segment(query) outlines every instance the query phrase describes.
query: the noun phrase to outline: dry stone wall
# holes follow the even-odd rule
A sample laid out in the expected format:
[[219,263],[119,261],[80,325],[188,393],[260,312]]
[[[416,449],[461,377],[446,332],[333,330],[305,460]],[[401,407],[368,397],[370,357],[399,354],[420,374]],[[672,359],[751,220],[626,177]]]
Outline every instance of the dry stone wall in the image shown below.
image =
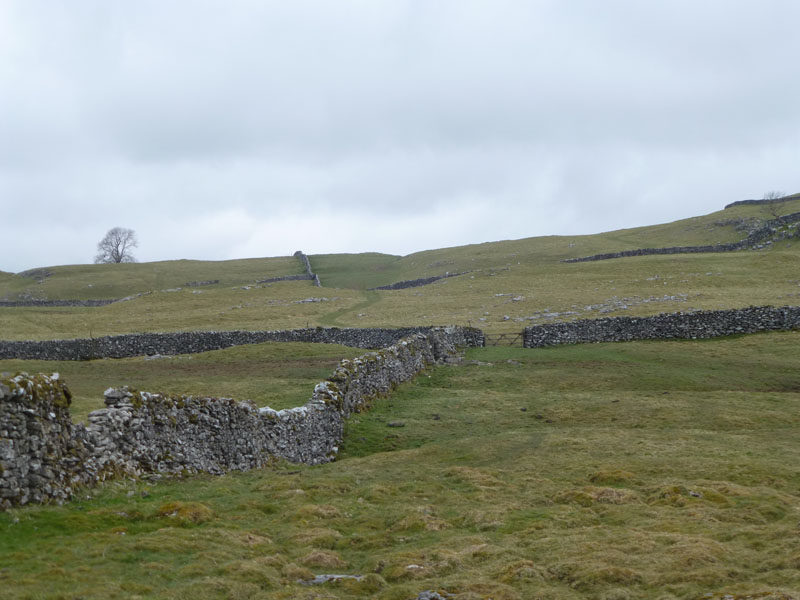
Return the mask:
[[794,235],[800,235],[800,211],[767,221],[761,226],[750,233],[745,239],[732,243],[711,245],[656,248],[645,248],[566,259],[561,262],[569,263],[586,262],[637,256],[675,254],[728,252],[747,249],[760,249],[771,244],[773,239],[780,240],[793,234],[789,231],[779,232],[781,228],[795,228]]
[[70,392],[56,374],[49,376],[40,374],[34,376],[20,375],[0,381],[0,509],[29,502],[62,501],[70,497],[76,488],[88,483],[95,475],[86,461],[88,454],[84,443],[82,427],[73,425],[69,414]]
[[766,331],[782,331],[800,328],[800,306],[787,306],[781,307],[763,306],[738,309],[685,313],[679,312],[648,317],[615,317],[578,320],[573,322],[545,324],[526,328],[523,333],[523,347],[534,348],[564,344],[664,339],[701,339]]
[[314,280],[315,276],[307,274],[288,275],[286,276],[274,277],[270,278],[256,281],[257,284],[261,284],[278,282],[283,281],[310,280]]
[[749,199],[737,201],[730,203],[723,208],[727,209],[742,205],[760,205],[782,203],[798,199],[800,194],[794,194],[794,195],[773,199]]
[[371,290],[396,290],[422,286],[431,284],[442,279],[453,277],[469,273],[471,271],[464,271],[466,272],[452,273],[448,273],[441,275],[401,281],[373,288],[368,288]]
[[184,284],[185,287],[200,287],[214,285],[219,284],[219,279],[214,280],[192,281]]
[[[392,345],[402,338],[415,333],[426,333],[436,328],[429,327],[393,328],[309,328],[293,330],[258,331],[210,331],[130,334],[104,337],[62,340],[27,341],[0,341],[0,359],[77,360],[88,360],[100,358],[122,358],[140,356],[188,354],[228,348],[233,346],[269,342],[294,342],[331,343],[360,348],[381,348]],[[460,345],[483,346],[483,333],[477,328],[450,327],[449,334]]]
[[119,301],[119,299],[72,300],[51,300],[31,299],[29,300],[18,300],[14,301],[0,300],[0,307],[97,307],[104,306]]
[[317,287],[321,287],[321,283],[318,275],[313,272],[311,266],[310,261],[307,255],[302,252],[303,251],[298,250],[292,255],[298,258],[303,262],[306,272],[310,279],[313,279]]
[[333,460],[342,439],[344,418],[367,408],[376,400],[428,367],[455,355],[460,344],[473,339],[456,328],[434,328],[422,333],[412,333],[388,347],[351,360],[343,360],[329,379],[318,384],[306,405],[279,411],[225,398],[181,397],[111,388],[105,392],[105,408],[90,413],[87,425],[73,425],[69,412],[70,392],[57,375],[22,375],[0,380],[0,507],[7,508],[32,502],[65,501],[80,487],[94,484],[110,476],[170,475],[201,472],[214,473],[255,468],[279,458],[312,465]]

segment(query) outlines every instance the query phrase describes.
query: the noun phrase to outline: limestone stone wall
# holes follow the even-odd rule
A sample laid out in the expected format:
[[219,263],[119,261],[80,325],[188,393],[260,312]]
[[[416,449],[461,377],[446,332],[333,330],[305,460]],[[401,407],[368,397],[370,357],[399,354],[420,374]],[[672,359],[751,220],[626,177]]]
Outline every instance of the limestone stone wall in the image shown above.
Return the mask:
[[93,479],[94,475],[85,464],[88,456],[80,428],[73,426],[69,412],[70,392],[56,374],[49,376],[41,374],[33,376],[22,374],[12,378],[0,380],[0,508],[33,502],[43,502],[49,500],[63,501],[69,498],[75,489]]
[[26,300],[17,300],[13,301],[5,300],[0,300],[0,307],[97,307],[104,306],[119,301],[119,299],[74,300],[55,300],[30,299]]
[[[599,254],[562,260],[562,262],[568,263],[587,262],[637,256],[673,254],[727,252],[748,249],[760,249],[769,245],[774,241],[780,240],[793,235],[798,235],[800,224],[800,211],[767,221],[761,226],[753,231],[744,239],[737,242],[712,245],[653,248],[645,248],[616,252]],[[783,233],[779,230],[783,228]]]
[[291,275],[276,277],[256,281],[257,284],[271,283],[283,281],[310,280],[314,280],[314,275],[305,274]]
[[[47,360],[87,360],[99,358],[122,358],[138,356],[188,354],[228,348],[233,346],[267,342],[295,342],[332,343],[361,348],[381,348],[392,345],[400,339],[414,333],[426,333],[434,328],[428,327],[390,329],[386,328],[311,328],[292,330],[262,331],[210,331],[132,334],[84,339],[32,341],[0,341],[0,359],[13,358]],[[483,334],[478,328],[448,327],[448,336],[459,340],[458,345],[483,346]]]
[[389,284],[369,289],[371,290],[394,290],[405,289],[427,285],[446,278],[454,277],[469,273],[471,271],[464,271],[466,272],[448,273],[441,275],[396,282]]
[[200,287],[214,285],[219,284],[220,279],[215,279],[217,280],[213,280],[191,281],[183,284],[186,287]]
[[726,209],[741,205],[760,205],[782,203],[798,199],[800,194],[795,194],[790,196],[786,196],[782,198],[768,199],[750,199],[737,201],[730,203],[724,207]]
[[421,371],[456,354],[457,346],[470,339],[456,328],[438,328],[412,334],[379,351],[367,353],[355,359],[342,361],[328,380],[318,383],[305,406],[278,411],[224,398],[172,396],[112,387],[105,392],[105,408],[90,413],[87,425],[73,425],[68,409],[71,395],[57,375],[20,375],[0,381],[0,507],[6,508],[31,502],[64,501],[80,486],[91,485],[110,476],[153,474],[218,473],[256,468],[278,458],[314,465],[334,459],[342,439],[344,419],[352,413],[365,410],[377,399],[390,393],[399,383],[410,380]]
[[523,346],[530,348],[535,348],[563,344],[662,339],[702,339],[739,334],[781,330],[800,329],[800,306],[788,306],[780,307],[764,306],[727,310],[664,314],[648,317],[615,317],[578,320],[573,322],[545,324],[526,328],[523,334]]
[[309,277],[314,280],[316,286],[321,288],[321,282],[318,275],[312,271],[311,264],[308,256],[299,250],[292,255],[298,258],[303,262],[306,272]]

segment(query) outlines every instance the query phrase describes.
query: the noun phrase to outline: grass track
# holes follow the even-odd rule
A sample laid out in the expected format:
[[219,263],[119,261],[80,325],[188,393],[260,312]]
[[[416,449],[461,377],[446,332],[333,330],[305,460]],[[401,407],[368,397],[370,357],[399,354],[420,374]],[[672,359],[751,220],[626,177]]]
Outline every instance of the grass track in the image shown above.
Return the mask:
[[363,293],[365,299],[361,302],[349,307],[342,308],[323,315],[318,319],[323,326],[341,326],[339,319],[349,315],[351,322],[359,317],[360,311],[372,307],[381,301],[381,297],[379,293],[375,291],[365,291]]

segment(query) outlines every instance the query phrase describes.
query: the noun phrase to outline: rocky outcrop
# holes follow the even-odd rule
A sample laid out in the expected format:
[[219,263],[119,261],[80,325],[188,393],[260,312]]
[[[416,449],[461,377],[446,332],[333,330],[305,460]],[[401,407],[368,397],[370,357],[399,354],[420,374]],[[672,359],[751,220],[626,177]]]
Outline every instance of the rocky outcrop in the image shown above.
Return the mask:
[[260,467],[279,457],[297,463],[320,464],[336,457],[346,416],[366,409],[397,386],[432,365],[454,356],[466,337],[455,328],[433,328],[423,333],[414,333],[381,350],[343,361],[328,380],[318,383],[306,405],[278,411],[224,398],[173,396],[113,387],[105,391],[105,408],[90,413],[87,426],[73,425],[69,413],[70,393],[58,376],[19,374],[11,379],[0,379],[0,507],[6,508],[31,502],[66,501],[78,487],[93,484],[111,476],[171,475],[203,472],[216,474]]
[[781,307],[763,306],[738,309],[686,313],[680,312],[644,317],[615,317],[577,320],[572,322],[544,324],[526,328],[523,333],[523,347],[534,348],[564,344],[664,339],[701,339],[767,331],[786,331],[800,328],[800,306],[787,306]]
[[[382,328],[311,328],[292,330],[258,331],[210,331],[130,334],[104,337],[63,340],[25,341],[0,341],[0,359],[14,358],[48,360],[88,360],[100,358],[122,358],[138,356],[188,354],[228,348],[234,346],[267,342],[291,342],[332,343],[361,348],[382,348],[393,344],[402,338],[415,333],[425,333],[434,328],[428,327],[394,329]],[[450,327],[450,335],[460,338],[459,345],[482,346],[482,334],[478,328]]]

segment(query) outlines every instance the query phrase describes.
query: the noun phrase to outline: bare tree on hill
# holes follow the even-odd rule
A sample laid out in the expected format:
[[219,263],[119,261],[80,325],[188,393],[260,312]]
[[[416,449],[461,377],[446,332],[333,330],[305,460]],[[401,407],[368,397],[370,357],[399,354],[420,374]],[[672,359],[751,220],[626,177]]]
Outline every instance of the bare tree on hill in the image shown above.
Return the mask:
[[131,251],[131,249],[137,247],[138,243],[135,232],[131,229],[115,227],[108,231],[104,238],[99,242],[97,247],[98,253],[93,261],[96,263],[110,263],[137,262]]
[[780,217],[781,207],[781,200],[786,196],[785,192],[777,190],[772,190],[767,192],[763,195],[764,205],[764,209],[768,214],[774,218]]

